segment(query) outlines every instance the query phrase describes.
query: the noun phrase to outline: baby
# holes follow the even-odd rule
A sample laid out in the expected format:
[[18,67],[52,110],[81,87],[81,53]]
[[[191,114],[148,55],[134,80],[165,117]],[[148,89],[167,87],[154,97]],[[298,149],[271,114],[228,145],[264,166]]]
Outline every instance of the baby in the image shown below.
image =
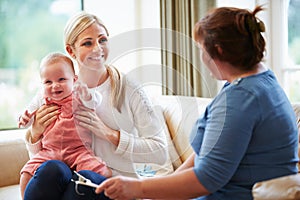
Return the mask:
[[60,106],[60,113],[55,121],[47,127],[41,140],[42,145],[41,150],[30,159],[21,170],[20,189],[23,197],[26,186],[28,182],[35,172],[38,167],[44,162],[48,160],[60,160],[64,162],[73,170],[91,170],[106,177],[110,177],[113,173],[100,158],[95,156],[92,149],[92,135],[86,130],[79,126],[75,125],[73,113],[77,106],[83,105],[94,110],[97,105],[101,103],[101,96],[94,90],[88,89],[86,85],[80,84],[76,77],[72,59],[61,53],[51,53],[42,59],[40,66],[40,76],[43,86],[43,95],[37,95],[26,110],[19,120],[19,127],[25,127],[30,125],[37,109],[44,104],[55,104]]

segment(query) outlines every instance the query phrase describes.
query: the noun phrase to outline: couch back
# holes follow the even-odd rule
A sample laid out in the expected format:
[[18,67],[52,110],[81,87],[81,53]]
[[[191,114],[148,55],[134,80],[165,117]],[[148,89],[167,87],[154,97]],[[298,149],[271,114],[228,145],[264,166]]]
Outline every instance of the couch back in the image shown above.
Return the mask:
[[[190,97],[182,96],[171,96],[163,95],[153,98],[154,104],[157,104],[161,106],[171,139],[169,142],[169,149],[171,156],[172,162],[175,169],[183,162],[188,158],[192,151],[192,149],[189,143],[189,135],[193,126],[195,122],[204,111],[206,107],[212,100],[211,98]],[[296,115],[297,119],[299,134],[300,132],[300,104],[293,103],[292,105]],[[300,149],[298,146],[298,154],[300,157]],[[175,148],[172,148],[172,144],[175,147]],[[174,149],[178,152],[174,152]]]
[[179,167],[188,157],[191,153],[192,149],[189,143],[189,135],[193,126],[195,122],[204,111],[206,107],[212,99],[208,98],[191,97],[183,96],[174,96],[164,95],[153,98],[154,105],[159,105],[162,109],[163,114],[167,127],[170,138],[168,138],[169,151],[172,162],[175,169]]

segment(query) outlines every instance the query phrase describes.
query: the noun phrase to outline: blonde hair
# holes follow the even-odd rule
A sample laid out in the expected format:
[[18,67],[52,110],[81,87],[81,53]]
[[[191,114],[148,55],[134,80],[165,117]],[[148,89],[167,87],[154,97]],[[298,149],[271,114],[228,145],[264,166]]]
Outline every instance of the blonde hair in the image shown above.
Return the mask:
[[73,74],[75,75],[75,71],[73,61],[72,62],[71,58],[64,54],[59,52],[53,52],[48,54],[44,57],[43,58],[40,63],[40,71],[45,65],[49,65],[53,63],[59,62],[63,62],[67,63],[68,66],[70,66],[70,70],[71,68]]
[[76,41],[78,36],[86,29],[91,25],[96,22],[97,23],[104,28],[108,36],[109,36],[108,30],[107,29],[102,21],[96,16],[92,14],[87,13],[83,11],[82,11],[78,13],[71,18],[69,20],[66,25],[64,29],[64,44],[73,46]]
[[111,66],[106,66],[108,73],[110,77],[111,83],[111,90],[112,88],[111,94],[111,98],[113,106],[120,112],[121,112],[121,107],[124,101],[125,94],[124,96],[125,90],[125,83],[124,85],[125,78],[115,67]]
[[[70,18],[65,27],[64,32],[64,42],[66,46],[68,45],[73,46],[75,43],[77,39],[80,34],[94,23],[96,23],[103,27],[105,30],[108,37],[109,35],[108,31],[107,29],[101,20],[96,16],[83,11],[78,13],[71,18]],[[111,82],[111,98],[112,104],[120,113],[121,111],[121,106],[124,101],[124,78],[122,75],[115,67],[111,66],[105,66],[107,69]]]

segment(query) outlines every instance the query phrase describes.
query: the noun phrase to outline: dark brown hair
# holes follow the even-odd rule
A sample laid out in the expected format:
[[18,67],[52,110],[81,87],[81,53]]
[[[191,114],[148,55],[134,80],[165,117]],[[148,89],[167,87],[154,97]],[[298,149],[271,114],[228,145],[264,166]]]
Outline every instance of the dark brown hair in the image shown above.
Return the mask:
[[[263,10],[262,6],[257,6],[252,13],[250,10],[228,7],[215,8],[202,19],[196,23],[194,30],[194,37],[197,42],[201,42],[204,47],[210,56],[229,63],[234,66],[244,71],[251,70],[253,66],[260,62],[264,56],[265,46],[265,41],[261,34],[265,29],[263,22],[255,16],[259,11]],[[219,46],[223,51],[217,51]]]

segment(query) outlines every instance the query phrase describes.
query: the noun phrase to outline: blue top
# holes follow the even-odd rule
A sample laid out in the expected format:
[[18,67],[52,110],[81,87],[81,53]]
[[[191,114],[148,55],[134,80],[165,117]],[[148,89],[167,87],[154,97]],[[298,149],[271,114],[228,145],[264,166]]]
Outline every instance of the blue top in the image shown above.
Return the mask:
[[281,176],[297,173],[298,151],[297,147],[298,143],[298,133],[295,114],[289,101],[272,72],[269,70],[262,73],[237,80],[232,83],[227,83],[216,97],[207,107],[204,114],[197,121],[191,133],[191,144],[196,154],[195,161],[194,171],[198,179],[211,194],[197,199],[220,199],[225,200],[244,199],[242,200],[252,199],[251,189],[256,182]]

